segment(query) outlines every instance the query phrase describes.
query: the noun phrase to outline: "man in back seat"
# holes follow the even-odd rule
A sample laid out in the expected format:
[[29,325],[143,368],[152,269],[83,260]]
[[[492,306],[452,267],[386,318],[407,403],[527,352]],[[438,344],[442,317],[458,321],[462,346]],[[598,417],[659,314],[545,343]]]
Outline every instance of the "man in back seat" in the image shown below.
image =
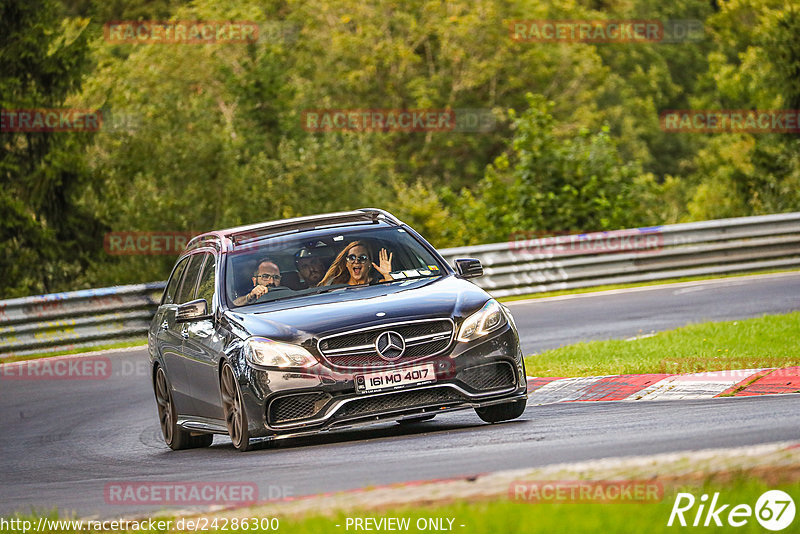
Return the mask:
[[299,274],[302,279],[301,285],[299,289],[303,289],[317,286],[324,276],[327,269],[321,257],[315,254],[313,251],[306,248],[301,248],[295,255],[295,262]]

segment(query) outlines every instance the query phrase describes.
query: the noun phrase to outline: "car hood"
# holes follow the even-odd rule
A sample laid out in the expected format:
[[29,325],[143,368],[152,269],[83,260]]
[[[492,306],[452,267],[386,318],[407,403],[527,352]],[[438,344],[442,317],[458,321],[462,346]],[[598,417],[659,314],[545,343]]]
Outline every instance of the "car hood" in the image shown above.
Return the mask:
[[254,335],[285,341],[302,342],[312,337],[397,322],[437,317],[452,317],[457,323],[463,318],[477,310],[491,297],[484,291],[470,282],[449,275],[443,277],[401,281],[385,284],[340,289],[329,293],[275,301],[226,312],[227,319],[239,327],[233,329],[241,336]]

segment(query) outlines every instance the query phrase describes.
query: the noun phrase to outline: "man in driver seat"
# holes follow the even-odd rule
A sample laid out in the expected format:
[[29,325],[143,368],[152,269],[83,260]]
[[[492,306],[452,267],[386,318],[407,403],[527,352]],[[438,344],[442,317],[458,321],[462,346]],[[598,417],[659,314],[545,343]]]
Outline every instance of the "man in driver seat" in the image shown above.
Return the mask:
[[254,302],[263,295],[268,293],[269,289],[276,287],[280,284],[281,277],[279,268],[275,261],[268,257],[264,257],[258,261],[252,279],[254,288],[247,294],[233,300],[234,305],[239,306]]

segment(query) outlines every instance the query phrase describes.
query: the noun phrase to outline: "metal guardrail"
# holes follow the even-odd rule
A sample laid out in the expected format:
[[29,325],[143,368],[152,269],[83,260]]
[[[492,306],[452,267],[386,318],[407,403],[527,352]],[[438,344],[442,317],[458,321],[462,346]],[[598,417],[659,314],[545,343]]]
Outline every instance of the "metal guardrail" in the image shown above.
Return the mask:
[[474,282],[497,298],[501,297],[605,285],[650,281],[674,278],[764,270],[800,268],[800,212],[783,214],[726,219],[643,228],[525,240],[515,239],[503,243],[446,249],[440,251],[449,262],[458,257],[476,257],[484,264],[485,275]]
[[131,340],[140,340],[146,335],[166,282],[112,287],[44,295],[0,301],[0,358],[26,354],[51,352]]
[[[670,278],[776,269],[800,268],[800,212],[794,213],[716,220],[654,227],[529,239],[522,236],[503,243],[445,249],[440,251],[450,264],[458,257],[474,257],[481,260],[486,274],[474,282],[496,297],[519,295],[613,284],[660,280]],[[35,353],[42,353],[144,337],[165,284],[165,282],[79,291],[0,301],[0,358]]]

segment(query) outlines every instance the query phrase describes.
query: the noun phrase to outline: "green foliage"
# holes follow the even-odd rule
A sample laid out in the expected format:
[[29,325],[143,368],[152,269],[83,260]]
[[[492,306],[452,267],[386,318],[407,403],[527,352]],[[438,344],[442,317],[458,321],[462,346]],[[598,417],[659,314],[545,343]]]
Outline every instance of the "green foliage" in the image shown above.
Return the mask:
[[[101,194],[85,199],[114,229],[126,231],[202,231],[288,217],[374,205],[385,206],[394,199],[394,172],[390,163],[374,147],[373,138],[350,133],[310,134],[298,128],[299,120],[289,103],[295,91],[288,81],[291,70],[287,43],[264,40],[251,46],[125,46],[122,54],[100,45],[96,53],[101,62],[83,96],[108,111],[114,125],[100,134],[89,156],[98,179],[102,181]],[[153,256],[109,258],[88,275],[104,284],[166,278],[174,258]],[[224,17],[213,3],[202,4],[176,13],[182,19],[214,20]],[[230,7],[225,16],[235,19],[263,22],[266,15],[246,1],[237,8]]]
[[[439,248],[459,246],[470,240],[474,234],[474,224],[464,225],[459,218],[455,217],[448,205],[455,202],[452,192],[446,188],[437,193],[432,187],[421,180],[407,186],[396,181],[394,188],[396,199],[392,207],[392,212],[429,239],[434,246]],[[467,190],[464,195],[470,196]]]
[[578,232],[613,229],[631,226],[642,220],[642,214],[636,212],[637,207],[633,193],[634,185],[640,169],[637,165],[623,162],[606,128],[596,134],[584,129],[576,136],[559,136],[555,131],[556,122],[550,112],[554,105],[539,95],[527,94],[529,108],[516,118],[516,113],[512,111],[514,133],[510,154],[501,155],[487,169],[486,178],[479,184],[480,202],[476,209],[483,211],[486,221],[478,240],[493,242],[507,240],[512,233],[530,231]]
[[98,22],[103,23],[109,21],[138,20],[167,20],[179,5],[187,4],[189,0],[141,0],[137,1],[123,0],[61,0],[62,8],[68,16],[95,17]]
[[[757,109],[761,110],[800,109],[800,10],[795,6],[768,0],[738,0],[723,4],[721,11],[708,19],[714,35],[716,50],[709,54],[709,69],[698,85],[704,89],[693,100],[693,107],[700,109]],[[784,212],[800,209],[800,139],[794,134],[719,134],[702,140],[694,155],[685,161],[685,168],[689,170],[686,183],[691,192],[685,220],[693,220]]]
[[[0,244],[5,252],[0,258],[0,298],[47,292],[64,287],[92,260],[100,242],[94,239],[102,230],[93,214],[83,209],[78,202],[79,193],[89,182],[83,151],[89,140],[89,134],[1,131],[0,139]],[[82,77],[89,67],[87,21],[57,18],[57,2],[50,0],[6,0],[0,6],[0,108],[8,110],[67,107],[68,95],[79,89]]]
[[[115,257],[101,252],[105,231],[198,231],[277,218],[368,206],[389,208],[440,247],[506,240],[512,232],[589,231],[800,209],[800,138],[782,134],[676,134],[661,130],[658,113],[668,109],[800,109],[800,9],[779,0],[575,2],[571,0],[448,0],[338,0],[193,0],[7,0],[0,8],[0,103],[4,108],[68,106],[103,109],[107,121],[99,134],[25,134],[0,132],[0,238],[11,254],[1,261],[3,296],[164,279],[175,258],[164,256]],[[702,20],[705,37],[693,42],[645,43],[516,42],[509,35],[511,20],[579,19]],[[307,132],[300,122],[304,110],[323,109],[476,109],[495,120],[485,131],[401,132]],[[100,31],[105,21],[143,20],[253,21],[260,25],[261,39],[251,44],[109,44]]]

